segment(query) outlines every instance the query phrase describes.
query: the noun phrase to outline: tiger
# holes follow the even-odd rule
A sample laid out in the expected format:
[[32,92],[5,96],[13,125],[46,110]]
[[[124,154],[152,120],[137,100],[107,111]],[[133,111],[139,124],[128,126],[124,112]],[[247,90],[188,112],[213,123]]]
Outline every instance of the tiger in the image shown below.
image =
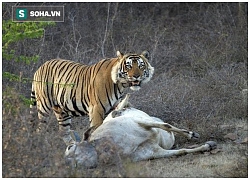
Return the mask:
[[31,110],[30,113],[33,114],[36,106],[39,120],[39,125],[47,123],[46,119],[53,111],[58,121],[60,135],[65,143],[67,145],[75,143],[70,134],[72,133],[71,126],[72,117],[88,115],[90,123],[90,129],[95,129],[102,124],[106,114],[110,112],[115,103],[124,95],[125,88],[129,88],[134,91],[138,91],[141,87],[142,84],[149,82],[153,75],[154,69],[149,62],[149,51],[144,51],[140,54],[130,53],[124,54],[117,50],[117,57],[104,59],[92,65],[86,65],[72,61],[63,59],[54,59],[46,62],[38,68],[34,75],[32,84],[31,101],[33,102],[30,106]]

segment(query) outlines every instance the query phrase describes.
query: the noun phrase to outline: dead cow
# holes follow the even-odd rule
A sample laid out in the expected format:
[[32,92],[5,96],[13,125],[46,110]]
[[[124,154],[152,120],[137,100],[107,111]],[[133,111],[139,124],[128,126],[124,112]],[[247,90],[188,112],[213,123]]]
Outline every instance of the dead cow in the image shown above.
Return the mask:
[[129,107],[124,109],[123,107],[127,104],[128,96],[119,104],[119,107],[108,115],[103,122],[104,123],[94,131],[89,138],[89,141],[84,141],[68,146],[65,153],[66,160],[75,166],[81,166],[89,168],[91,167],[95,167],[102,158],[104,162],[119,156],[119,158],[128,157],[133,161],[138,161],[159,158],[166,158],[175,155],[179,155],[196,152],[208,151],[216,148],[216,143],[212,141],[208,141],[204,145],[191,149],[187,149],[171,150],[175,142],[175,138],[174,133],[179,134],[189,139],[199,138],[199,134],[191,131],[177,128],[167,123],[165,123],[159,118],[149,116],[148,114],[137,109]]

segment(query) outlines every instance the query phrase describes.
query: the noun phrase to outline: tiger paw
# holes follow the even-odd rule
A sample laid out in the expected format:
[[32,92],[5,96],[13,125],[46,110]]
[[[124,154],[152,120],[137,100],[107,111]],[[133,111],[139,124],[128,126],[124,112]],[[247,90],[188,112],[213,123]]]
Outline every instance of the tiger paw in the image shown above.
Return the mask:
[[93,132],[94,132],[96,128],[97,127],[93,126],[89,128],[84,132],[83,139],[85,141],[87,141]]

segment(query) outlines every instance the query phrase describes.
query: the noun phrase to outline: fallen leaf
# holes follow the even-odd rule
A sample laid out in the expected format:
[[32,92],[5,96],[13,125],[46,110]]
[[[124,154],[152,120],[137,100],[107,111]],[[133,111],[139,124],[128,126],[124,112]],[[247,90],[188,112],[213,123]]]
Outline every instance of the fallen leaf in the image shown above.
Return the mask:
[[245,137],[241,142],[241,144],[247,144],[248,142],[248,137]]
[[203,154],[207,156],[211,154],[210,152],[204,152]]
[[235,133],[228,133],[228,134],[224,136],[224,138],[232,140],[236,140],[237,138],[237,134]]
[[210,151],[211,154],[215,154],[219,152],[222,152],[224,150],[220,149],[215,149]]

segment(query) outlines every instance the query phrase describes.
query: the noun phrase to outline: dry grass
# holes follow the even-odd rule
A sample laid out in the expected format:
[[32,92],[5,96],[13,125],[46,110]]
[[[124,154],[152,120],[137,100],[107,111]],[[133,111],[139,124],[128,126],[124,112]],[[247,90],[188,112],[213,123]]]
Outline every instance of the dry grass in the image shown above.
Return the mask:
[[[247,155],[248,153],[247,144],[234,142],[231,140],[217,141],[220,152],[191,154],[183,156],[145,161],[134,163],[125,160],[114,165],[101,165],[94,169],[84,169],[78,168],[72,169],[64,163],[63,156],[65,146],[57,135],[57,132],[47,133],[41,136],[35,135],[31,135],[25,127],[24,122],[16,125],[14,123],[6,127],[6,118],[3,122],[4,128],[9,131],[3,131],[3,177],[247,177],[248,161]],[[247,119],[239,121],[239,127],[232,127],[226,130],[229,132],[235,132],[237,129],[238,139],[244,139],[247,135]],[[187,142],[187,141],[177,145],[180,147],[188,147],[189,145],[196,144],[195,142]],[[218,137],[218,139],[222,139],[224,137]],[[216,140],[217,136],[213,139]]]
[[[208,72],[206,76],[202,78],[196,78],[181,76],[170,77],[163,79],[166,74],[161,74],[156,77],[140,91],[133,94],[131,99],[133,104],[148,113],[157,116],[178,127],[192,130],[198,132],[202,137],[196,142],[190,142],[178,136],[175,144],[176,148],[183,148],[195,144],[202,144],[209,140],[213,140],[217,142],[220,151],[212,153],[201,153],[169,158],[132,163],[128,161],[119,162],[115,165],[103,164],[94,169],[72,169],[65,164],[63,157],[65,149],[65,145],[58,135],[58,130],[57,123],[53,115],[49,120],[49,125],[46,133],[39,135],[34,132],[33,123],[28,123],[28,107],[23,105],[16,91],[11,89],[3,93],[3,177],[248,177],[248,161],[247,157],[248,153],[247,137],[248,133],[247,112],[247,98],[246,93],[239,90],[245,88],[246,82],[245,73],[239,74],[244,71],[246,67],[241,64],[237,64],[238,68],[233,73],[226,76],[227,72],[224,68],[217,71]],[[74,120],[73,127],[79,132],[83,132],[88,126],[88,119],[83,117]],[[225,138],[230,133],[234,133],[236,139]],[[137,95],[141,93],[145,95],[142,97]]]
[[[193,144],[202,144],[209,140],[217,141],[220,151],[212,154],[202,153],[164,159],[145,161],[134,163],[127,161],[119,162],[115,165],[101,165],[95,169],[72,169],[66,165],[63,158],[65,147],[63,141],[59,138],[57,122],[54,116],[50,116],[48,130],[41,135],[34,133],[33,123],[29,123],[29,109],[20,99],[20,95],[29,96],[31,84],[19,83],[3,79],[2,151],[2,177],[9,177],[248,177],[248,143],[246,138],[248,134],[248,37],[248,3],[104,3],[58,3],[65,6],[65,23],[59,23],[54,27],[48,28],[43,39],[35,39],[19,42],[11,46],[18,56],[23,55],[34,55],[38,50],[40,58],[38,63],[29,65],[19,62],[3,60],[3,72],[9,72],[31,78],[38,66],[47,60],[58,56],[62,58],[70,59],[88,64],[93,63],[104,57],[114,57],[115,51],[128,52],[140,52],[146,49],[150,50],[152,59],[151,65],[155,67],[155,73],[152,80],[139,91],[132,93],[130,100],[135,107],[178,127],[192,130],[199,133],[202,137],[196,142],[189,142],[182,138],[177,138],[176,143],[177,148],[187,147]],[[88,126],[87,116],[72,120],[74,127],[78,132],[83,132]],[[3,3],[3,19],[11,19],[11,7],[17,3]],[[24,2],[18,5],[26,5]]]

